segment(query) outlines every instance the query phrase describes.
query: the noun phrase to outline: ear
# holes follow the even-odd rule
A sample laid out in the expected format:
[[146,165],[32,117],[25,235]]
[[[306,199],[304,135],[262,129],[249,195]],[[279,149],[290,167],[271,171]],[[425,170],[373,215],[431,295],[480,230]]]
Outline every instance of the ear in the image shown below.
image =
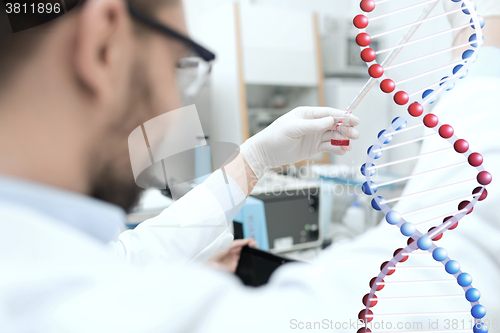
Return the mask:
[[124,0],[88,0],[82,6],[77,25],[74,58],[75,75],[99,101],[108,98],[111,92],[124,82],[128,72],[127,68],[131,67],[131,56],[132,38],[131,21]]

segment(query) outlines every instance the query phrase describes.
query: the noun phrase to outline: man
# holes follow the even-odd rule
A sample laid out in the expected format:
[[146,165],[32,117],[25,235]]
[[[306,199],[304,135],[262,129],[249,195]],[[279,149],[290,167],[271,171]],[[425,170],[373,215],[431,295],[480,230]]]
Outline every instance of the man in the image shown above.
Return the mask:
[[[133,1],[135,15],[124,0],[88,0],[65,15],[42,26],[12,34],[9,29],[5,7],[1,7],[0,94],[0,224],[2,231],[0,235],[0,331],[11,332],[78,332],[207,332],[264,330],[270,325],[287,331],[291,319],[299,313],[329,313],[327,303],[333,303],[332,295],[313,292],[306,287],[313,282],[318,288],[332,280],[333,272],[319,274],[325,266],[297,266],[270,289],[257,291],[246,289],[233,276],[198,268],[217,252],[228,247],[233,239],[227,226],[237,212],[237,207],[227,205],[225,184],[220,170],[156,218],[145,222],[135,230],[119,234],[123,221],[123,209],[128,210],[136,201],[139,190],[134,181],[128,153],[127,138],[136,127],[161,114],[181,107],[181,90],[176,84],[176,64],[189,53],[204,53],[203,49],[187,38],[181,2],[173,0]],[[330,130],[343,111],[326,108],[299,108],[288,113],[241,147],[241,154],[224,167],[234,201],[240,205],[267,168],[297,162],[323,151],[343,154],[350,148],[330,146]],[[334,135],[356,139],[359,135],[354,128],[347,126],[345,132]],[[355,126],[359,121],[351,115],[350,124]]]

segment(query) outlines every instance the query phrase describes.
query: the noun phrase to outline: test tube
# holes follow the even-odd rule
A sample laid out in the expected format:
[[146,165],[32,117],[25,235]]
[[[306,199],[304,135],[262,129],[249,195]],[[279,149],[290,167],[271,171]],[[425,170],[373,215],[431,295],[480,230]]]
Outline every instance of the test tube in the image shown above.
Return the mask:
[[[349,117],[352,112],[347,110],[339,119],[338,117],[338,121],[333,127],[331,133],[331,145],[334,146],[344,146],[346,147],[350,145],[350,139],[344,136],[345,135],[342,134],[346,132],[343,130],[344,127],[349,126],[350,122],[350,117]],[[335,135],[336,130],[340,133],[341,137],[335,136]]]

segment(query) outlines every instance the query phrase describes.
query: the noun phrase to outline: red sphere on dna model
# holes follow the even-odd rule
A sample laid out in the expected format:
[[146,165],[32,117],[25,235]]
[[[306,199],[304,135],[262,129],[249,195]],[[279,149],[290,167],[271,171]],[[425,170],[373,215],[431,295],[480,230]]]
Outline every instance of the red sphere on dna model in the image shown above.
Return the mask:
[[394,99],[395,103],[399,105],[403,105],[407,104],[409,100],[409,96],[406,92],[402,91],[400,91],[395,94]]
[[[392,266],[388,268],[389,270],[387,274],[388,275],[392,275],[396,271],[395,266]],[[380,268],[380,271],[383,271],[385,267],[389,264],[389,261],[385,261],[384,264],[383,262]]]
[[375,1],[371,0],[362,0],[360,4],[360,8],[365,12],[371,12],[375,9],[376,3],[375,5]]
[[373,312],[370,310],[367,311],[364,309],[360,311],[358,315],[358,319],[362,320],[364,322],[371,322],[373,319]]
[[369,23],[369,22],[368,18],[364,15],[358,15],[354,18],[353,22],[354,26],[359,29],[363,29],[367,27]]
[[429,114],[425,116],[423,121],[425,126],[429,128],[433,128],[437,126],[439,122],[438,118],[436,115],[432,114]]
[[460,153],[464,153],[468,151],[469,147],[469,145],[467,141],[463,139],[458,139],[454,144],[454,148],[456,152]]
[[422,115],[424,111],[424,110],[423,106],[419,103],[413,103],[409,106],[408,110],[409,114],[414,117],[418,117]]
[[[483,192],[478,200],[478,201],[482,201],[487,198],[488,194],[488,192],[485,187],[483,191]],[[480,193],[480,191],[484,188],[482,187],[477,187],[473,190],[472,194],[474,195]]]
[[478,167],[483,164],[483,158],[481,154],[477,153],[473,153],[468,157],[468,161],[471,166]]
[[[407,244],[408,245],[409,245],[413,243],[414,243],[415,240],[414,239],[410,237],[409,239],[408,237]],[[418,249],[418,248],[419,247],[415,248]]]
[[364,47],[370,45],[371,41],[371,36],[366,33],[359,33],[356,38],[356,42],[359,46]]
[[490,184],[492,180],[492,177],[490,173],[486,171],[483,171],[479,173],[477,177],[477,181],[482,185],[485,186]]
[[368,63],[375,61],[376,57],[376,53],[373,49],[369,48],[365,48],[361,53],[361,56],[362,60]]
[[[462,201],[458,206],[458,210],[461,210],[466,208],[470,203],[470,201]],[[473,209],[472,207],[467,213],[467,215],[471,213],[472,213]]]
[[[393,254],[394,258],[395,257],[402,251],[403,251],[403,248],[400,248],[396,250]],[[403,255],[402,259],[399,260],[399,262],[404,262],[408,260],[409,256],[407,255]]]
[[[433,238],[432,239],[433,241],[437,241],[441,239],[443,237],[443,233],[442,233],[438,235],[437,235]],[[435,229],[436,229],[436,227],[432,227],[427,231],[430,232]]]
[[448,125],[442,125],[439,129],[439,135],[443,138],[447,139],[452,137],[454,133],[454,130],[452,126]]
[[[373,288],[373,286],[377,278],[375,277],[371,279],[369,285],[370,288]],[[383,289],[385,285],[384,284],[380,284],[378,285],[376,290],[379,291]],[[385,281],[383,280],[379,281],[382,283],[385,283]]]
[[359,333],[371,333],[372,331],[368,328],[361,328],[356,332]]
[[380,85],[381,90],[385,93],[391,93],[395,90],[396,86],[393,80],[389,79],[386,79],[382,81]]
[[[458,222],[457,222],[449,228],[449,230],[453,230],[458,227]],[[443,223],[446,223],[448,220],[452,218],[452,216],[450,216],[446,217],[443,221]]]
[[[370,307],[374,307],[378,302],[377,300],[374,300],[378,297],[375,295],[373,295],[372,300],[370,302]],[[366,294],[363,298],[362,301],[365,306],[367,306],[369,295],[370,294]]]
[[384,70],[383,67],[377,64],[370,66],[369,71],[368,71],[370,76],[374,78],[379,78],[384,74]]

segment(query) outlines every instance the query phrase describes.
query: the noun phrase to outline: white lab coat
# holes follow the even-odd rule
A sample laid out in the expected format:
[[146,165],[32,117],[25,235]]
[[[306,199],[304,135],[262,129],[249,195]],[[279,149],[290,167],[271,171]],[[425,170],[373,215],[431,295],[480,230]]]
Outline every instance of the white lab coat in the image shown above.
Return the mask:
[[[45,215],[20,205],[0,201],[0,332],[245,332],[293,332],[306,330],[308,323],[320,322],[323,331],[355,332],[357,313],[363,308],[360,298],[369,291],[368,280],[378,274],[380,264],[391,258],[394,250],[405,245],[406,240],[395,228],[383,223],[355,240],[334,246],[326,251],[312,264],[290,264],[278,269],[267,286],[257,289],[245,288],[234,276],[197,267],[217,251],[228,246],[232,239],[219,203],[207,191],[207,187],[201,187],[179,201],[175,209],[168,209],[159,216],[144,223],[133,231],[126,231],[113,242],[105,245],[73,228],[67,227]],[[474,286],[482,291],[482,300],[491,319],[500,319],[500,271],[499,214],[495,214],[500,192],[498,179],[489,186],[490,195],[455,231],[446,234],[440,244],[474,277]],[[485,157],[485,165],[495,177],[500,161],[498,152],[500,89],[500,78],[473,78],[443,98],[436,113],[452,115],[456,132],[470,141]],[[407,191],[419,190],[420,182],[410,182]],[[193,223],[211,225],[211,229],[192,227]],[[415,287],[411,292],[424,293],[430,289]],[[202,212],[211,212],[209,219],[200,218]],[[480,110],[470,119],[470,110]],[[429,149],[430,141],[422,149]]]

